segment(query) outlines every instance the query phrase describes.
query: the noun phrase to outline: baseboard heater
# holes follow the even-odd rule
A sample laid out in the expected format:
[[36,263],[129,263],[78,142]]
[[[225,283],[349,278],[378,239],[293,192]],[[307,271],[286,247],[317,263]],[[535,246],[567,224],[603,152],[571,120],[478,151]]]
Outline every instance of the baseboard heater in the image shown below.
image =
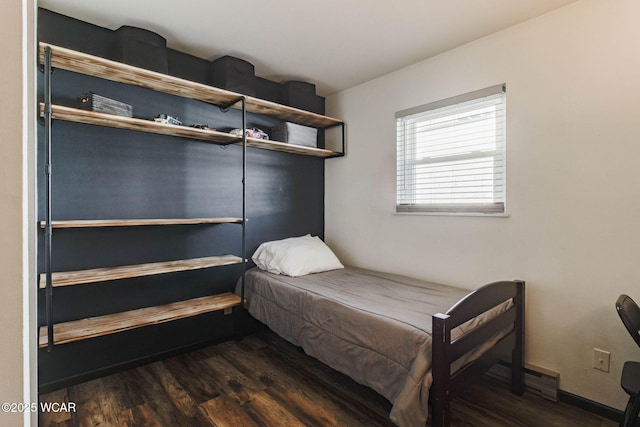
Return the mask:
[[[558,373],[543,368],[528,364],[525,364],[524,375],[525,386],[526,390],[539,395],[546,399],[556,402],[558,401],[559,377]],[[511,368],[509,364],[505,362],[499,362],[486,373],[491,377],[507,383],[511,383]]]

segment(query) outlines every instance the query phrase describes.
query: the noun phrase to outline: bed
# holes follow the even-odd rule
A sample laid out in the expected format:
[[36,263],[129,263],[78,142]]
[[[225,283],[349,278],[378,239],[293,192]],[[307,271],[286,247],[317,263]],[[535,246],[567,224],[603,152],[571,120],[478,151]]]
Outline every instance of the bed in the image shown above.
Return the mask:
[[[524,281],[505,281],[492,283],[472,291],[339,264],[337,268],[310,273],[288,275],[278,270],[270,272],[257,267],[245,272],[244,285],[239,281],[237,292],[243,294],[249,313],[288,341],[303,348],[306,353],[383,395],[393,404],[389,419],[401,427],[425,426],[430,402],[432,426],[448,426],[450,422],[450,401],[472,378],[482,373],[501,358],[510,361],[512,369],[512,392],[522,394],[524,390],[523,377]],[[309,255],[297,250],[299,256]]]

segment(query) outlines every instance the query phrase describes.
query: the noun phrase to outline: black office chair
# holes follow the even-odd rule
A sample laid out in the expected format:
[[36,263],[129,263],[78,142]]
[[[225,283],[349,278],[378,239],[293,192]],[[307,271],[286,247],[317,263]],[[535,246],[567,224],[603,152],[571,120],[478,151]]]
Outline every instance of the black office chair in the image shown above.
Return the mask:
[[[621,379],[621,385],[624,390],[630,397],[628,402],[620,424],[621,427],[632,427],[640,410],[640,362],[628,361],[624,363]],[[616,302],[616,309],[622,321],[638,346],[640,347],[640,309],[636,303],[627,295],[620,295]]]

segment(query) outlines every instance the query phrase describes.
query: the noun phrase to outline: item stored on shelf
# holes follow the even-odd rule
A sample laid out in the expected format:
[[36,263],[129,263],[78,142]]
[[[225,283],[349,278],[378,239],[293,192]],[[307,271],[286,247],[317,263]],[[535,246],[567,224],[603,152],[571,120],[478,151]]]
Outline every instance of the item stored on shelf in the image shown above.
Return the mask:
[[123,26],[115,31],[115,59],[122,62],[135,66],[163,73],[168,73],[168,68],[167,47],[165,38],[153,32],[140,28],[129,26]]
[[154,121],[160,123],[176,125],[182,125],[182,123],[179,119],[166,114],[159,114],[155,119],[154,117]]
[[97,112],[127,117],[132,117],[132,106],[128,104],[111,99],[91,92],[86,92],[78,100],[81,108],[92,111]]
[[301,109],[323,115],[325,112],[325,98],[317,95],[315,85],[311,83],[302,81],[289,81],[282,84],[282,102],[287,105],[292,107]]
[[[260,139],[269,140],[269,135],[261,129],[255,127],[253,128],[249,128],[245,130],[246,136],[252,138]],[[229,133],[233,135],[241,136],[242,134],[242,130],[240,129],[234,129],[229,132]]]
[[254,65],[247,61],[233,56],[226,55],[215,60],[211,64],[209,74],[209,83],[220,88],[251,96],[255,96],[255,72]]
[[215,131],[216,129],[209,126],[205,124],[193,124],[188,127],[190,127],[205,130]]
[[271,129],[273,139],[277,141],[310,147],[317,147],[317,129],[310,127],[288,122],[284,122],[278,125],[277,125]]
[[256,76],[254,81],[255,83],[255,96],[262,99],[281,104],[282,102],[282,86],[280,83],[260,77]]

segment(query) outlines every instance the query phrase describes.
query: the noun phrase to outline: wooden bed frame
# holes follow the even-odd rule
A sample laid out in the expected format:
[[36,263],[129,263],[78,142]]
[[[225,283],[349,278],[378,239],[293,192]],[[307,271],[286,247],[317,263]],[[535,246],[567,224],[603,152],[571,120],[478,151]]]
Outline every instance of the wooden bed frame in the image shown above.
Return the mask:
[[[511,391],[518,395],[524,394],[524,315],[525,281],[501,281],[486,285],[470,293],[456,304],[444,314],[436,314],[432,319],[432,369],[433,381],[430,391],[432,427],[448,427],[450,423],[450,402],[471,380],[482,374],[499,360],[511,360]],[[452,341],[451,330],[484,312],[511,298],[514,306],[495,318]],[[459,358],[497,333],[510,327],[510,331],[478,359],[451,375],[451,365]]]
[[[525,281],[501,281],[488,284],[466,294],[443,314],[439,313],[432,315],[431,344],[432,355],[431,368],[432,381],[429,392],[431,427],[448,427],[450,423],[451,401],[471,382],[482,374],[500,360],[511,361],[511,388],[513,393],[522,395],[524,391],[524,335]],[[507,302],[513,303],[507,308],[500,310],[500,314],[492,313],[490,318],[479,325],[463,331],[462,335],[452,337],[452,331],[467,322]],[[466,357],[473,351],[488,343],[495,343],[471,362],[466,362]]]

